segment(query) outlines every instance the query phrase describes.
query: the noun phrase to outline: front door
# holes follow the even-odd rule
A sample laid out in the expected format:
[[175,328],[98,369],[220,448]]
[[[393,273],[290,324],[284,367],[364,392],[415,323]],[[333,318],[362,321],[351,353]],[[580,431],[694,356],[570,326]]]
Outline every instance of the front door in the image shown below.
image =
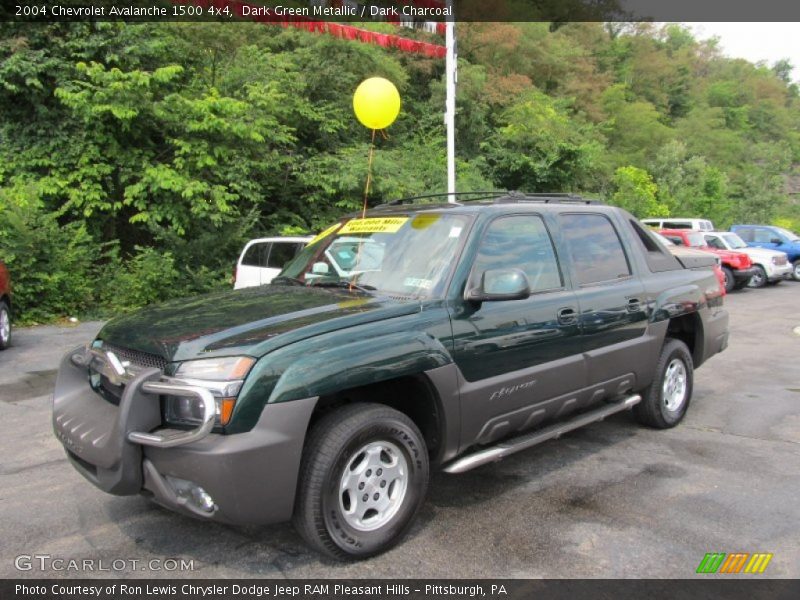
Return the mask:
[[486,443],[558,416],[562,403],[569,400],[561,397],[586,386],[586,376],[580,341],[576,295],[565,283],[549,231],[540,215],[525,214],[498,217],[489,224],[483,235],[467,284],[467,290],[477,286],[483,273],[488,269],[519,268],[525,272],[531,288],[531,297],[522,300],[486,301],[479,304],[464,302],[452,311],[455,361],[463,378],[461,382],[463,444]]

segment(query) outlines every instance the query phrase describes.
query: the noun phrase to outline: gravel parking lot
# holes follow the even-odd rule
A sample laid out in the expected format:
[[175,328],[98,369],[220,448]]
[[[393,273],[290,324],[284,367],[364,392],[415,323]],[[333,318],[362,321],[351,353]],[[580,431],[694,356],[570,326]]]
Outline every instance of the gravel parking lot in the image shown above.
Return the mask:
[[[324,560],[307,549],[289,525],[249,529],[210,524],[171,513],[140,497],[112,497],[95,489],[70,467],[50,428],[50,396],[59,359],[65,350],[93,337],[101,323],[85,323],[72,327],[41,327],[16,330],[13,347],[0,354],[0,577],[310,577],[692,577],[705,552],[773,552],[766,576],[800,578],[800,370],[797,366],[800,349],[800,283],[785,282],[773,288],[736,292],[726,299],[731,318],[731,346],[697,371],[693,404],[683,424],[669,431],[653,431],[636,426],[629,414],[622,414],[510,458],[462,475],[435,474],[423,512],[406,540],[387,554],[361,563],[342,564]],[[19,555],[48,555],[54,558],[102,561],[108,572],[40,570],[37,561],[25,572],[15,567]],[[192,570],[172,572],[173,563],[149,563],[169,557],[190,562]]]

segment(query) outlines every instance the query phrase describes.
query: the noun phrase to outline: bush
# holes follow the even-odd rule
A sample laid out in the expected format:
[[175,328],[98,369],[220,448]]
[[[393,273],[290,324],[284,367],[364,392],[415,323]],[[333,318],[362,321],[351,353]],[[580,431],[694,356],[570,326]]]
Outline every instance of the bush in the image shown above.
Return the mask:
[[12,279],[15,316],[20,323],[29,324],[47,322],[59,317],[85,313],[94,309],[96,302],[93,286],[98,274],[96,266],[101,250],[88,233],[84,225],[80,223],[61,225],[55,215],[46,213],[37,208],[0,205],[0,257],[6,264]]

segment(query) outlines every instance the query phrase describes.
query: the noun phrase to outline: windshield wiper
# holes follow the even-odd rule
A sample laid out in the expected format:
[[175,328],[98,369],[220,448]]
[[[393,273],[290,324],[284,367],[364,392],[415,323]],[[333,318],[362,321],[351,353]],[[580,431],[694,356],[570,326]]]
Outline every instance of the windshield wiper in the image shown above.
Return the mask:
[[286,276],[278,276],[272,279],[271,283],[275,283],[282,284],[284,283],[292,285],[301,286],[305,286],[304,282],[297,278]]
[[360,284],[342,279],[331,281],[320,281],[315,279],[308,283],[309,286],[320,287],[354,288],[366,293],[369,293],[377,290],[377,288],[373,286],[365,284]]

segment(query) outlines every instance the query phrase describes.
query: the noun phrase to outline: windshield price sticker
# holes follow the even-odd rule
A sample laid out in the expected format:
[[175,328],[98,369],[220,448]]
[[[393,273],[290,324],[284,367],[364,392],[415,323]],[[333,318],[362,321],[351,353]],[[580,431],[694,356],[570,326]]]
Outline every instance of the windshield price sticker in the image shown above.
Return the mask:
[[396,217],[392,218],[377,218],[355,219],[346,223],[339,232],[341,234],[372,233],[395,233],[408,221],[408,217]]
[[305,245],[309,246],[323,239],[335,231],[340,225],[340,223],[335,223],[335,224],[326,229],[320,233]]

